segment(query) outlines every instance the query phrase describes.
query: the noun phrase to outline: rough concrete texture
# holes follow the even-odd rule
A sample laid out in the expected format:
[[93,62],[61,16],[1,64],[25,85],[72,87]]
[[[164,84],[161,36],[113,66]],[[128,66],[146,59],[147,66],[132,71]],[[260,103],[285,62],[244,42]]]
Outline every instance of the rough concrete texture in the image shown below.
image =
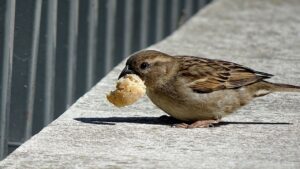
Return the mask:
[[[0,163],[0,168],[71,168],[213,168],[300,168],[300,93],[287,93],[273,94],[257,99],[233,115],[223,119],[226,123],[215,128],[197,129],[177,129],[164,124],[156,118],[163,114],[160,110],[153,106],[151,102],[145,97],[133,105],[120,109],[114,107],[106,101],[105,94],[114,88],[115,81],[123,66],[124,61],[112,71],[90,91],[81,98],[68,110],[60,117],[20,147],[7,158]],[[300,85],[300,1],[296,0],[264,0],[220,0],[213,3],[195,16],[171,36],[150,48],[157,49],[172,54],[185,54],[202,56],[232,61],[263,71],[276,75],[271,81]],[[73,119],[78,117],[80,121]]]

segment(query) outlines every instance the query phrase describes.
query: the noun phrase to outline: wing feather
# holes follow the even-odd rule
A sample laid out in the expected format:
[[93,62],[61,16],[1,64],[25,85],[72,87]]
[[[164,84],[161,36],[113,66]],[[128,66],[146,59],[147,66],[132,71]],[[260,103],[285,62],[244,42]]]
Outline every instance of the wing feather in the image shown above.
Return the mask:
[[273,75],[267,73],[261,72],[256,71],[247,67],[235,63],[219,60],[214,60],[196,57],[188,56],[177,56],[181,65],[179,72],[179,76],[180,76],[186,79],[188,85],[193,91],[201,93],[207,93],[219,90],[226,89],[231,89],[238,88],[258,82],[264,79],[272,77]]

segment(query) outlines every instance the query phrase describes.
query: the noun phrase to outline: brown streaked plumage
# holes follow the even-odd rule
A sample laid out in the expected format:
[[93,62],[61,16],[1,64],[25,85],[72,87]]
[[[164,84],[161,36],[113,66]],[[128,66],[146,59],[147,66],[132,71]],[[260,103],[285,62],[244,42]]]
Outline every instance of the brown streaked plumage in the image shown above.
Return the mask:
[[181,123],[175,126],[186,128],[207,127],[214,123],[216,123],[223,117],[234,112],[234,111],[250,102],[253,99],[274,92],[300,92],[300,87],[286,84],[275,84],[264,80],[273,76],[271,74],[260,72],[238,64],[226,61],[209,59],[191,56],[173,56],[154,50],[145,50],[134,54],[128,59],[125,67],[120,76],[121,77],[127,74],[136,74],[145,81],[148,96],[154,104],[171,116],[184,122],[192,122],[192,124]]

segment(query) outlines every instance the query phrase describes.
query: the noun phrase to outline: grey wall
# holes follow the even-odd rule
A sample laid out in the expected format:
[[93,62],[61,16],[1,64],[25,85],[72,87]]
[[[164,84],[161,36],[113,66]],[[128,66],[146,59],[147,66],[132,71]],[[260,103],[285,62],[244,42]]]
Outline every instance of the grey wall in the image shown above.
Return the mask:
[[32,135],[36,133],[66,110],[74,101],[88,90],[98,81],[115,65],[132,52],[142,49],[162,39],[173,31],[181,24],[201,8],[210,2],[209,0],[78,0],[0,0],[0,89],[1,93],[0,102],[1,111],[0,138],[0,159],[13,150]]

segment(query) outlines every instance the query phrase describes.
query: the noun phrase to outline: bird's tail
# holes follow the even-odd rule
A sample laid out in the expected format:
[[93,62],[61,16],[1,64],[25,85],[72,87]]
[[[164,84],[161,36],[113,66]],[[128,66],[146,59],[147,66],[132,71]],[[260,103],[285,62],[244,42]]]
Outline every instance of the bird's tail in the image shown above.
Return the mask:
[[266,85],[267,89],[268,87],[270,91],[275,92],[300,92],[300,86],[291,85],[287,84],[275,83],[264,81],[263,81]]

